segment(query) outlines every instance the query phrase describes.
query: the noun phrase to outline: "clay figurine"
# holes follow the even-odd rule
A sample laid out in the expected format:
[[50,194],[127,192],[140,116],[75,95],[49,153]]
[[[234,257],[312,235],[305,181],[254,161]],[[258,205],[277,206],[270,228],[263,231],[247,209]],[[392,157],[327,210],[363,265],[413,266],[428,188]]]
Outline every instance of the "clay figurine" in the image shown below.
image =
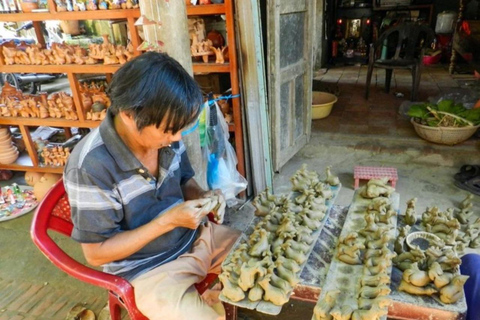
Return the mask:
[[341,306],[341,307],[337,305],[331,310],[330,314],[333,318],[335,320],[350,320],[352,314],[354,310],[353,309],[350,305],[345,305]]
[[371,287],[367,286],[361,287],[360,291],[359,292],[359,298],[363,298],[372,299],[376,298],[380,296],[386,296],[390,294],[391,290],[389,286],[385,285],[381,285],[377,287]]
[[440,290],[440,300],[445,303],[450,304],[457,302],[462,296],[463,294],[463,287],[466,281],[468,280],[469,276],[463,275],[456,275],[452,280],[450,284],[444,287]]
[[433,262],[428,271],[428,275],[430,279],[434,282],[435,286],[439,289],[443,288],[445,286],[450,283],[453,277],[453,274],[444,272],[443,271],[439,263],[437,262]]
[[387,306],[391,304],[390,300],[384,299],[386,300],[377,300],[376,303],[372,304],[372,307],[368,310],[355,310],[352,315],[352,320],[379,320],[384,316],[388,314],[388,310]]
[[224,296],[234,302],[237,302],[244,299],[245,298],[245,294],[243,290],[239,287],[231,282],[231,281],[227,273],[224,272],[218,276],[219,280],[223,283],[223,288],[222,292]]
[[327,166],[325,170],[326,172],[326,178],[325,182],[331,186],[338,186],[340,183],[339,177],[332,175],[331,170],[331,166]]
[[281,289],[274,286],[270,284],[271,276],[271,274],[266,276],[262,279],[258,281],[258,284],[262,287],[265,292],[264,295],[264,299],[265,301],[269,301],[276,305],[280,306],[286,303],[289,299],[286,293]]
[[418,287],[411,284],[402,279],[402,280],[398,288],[399,291],[403,291],[414,295],[429,295],[429,296],[437,292],[438,291],[434,288],[430,287]]
[[325,297],[321,300],[318,301],[314,308],[314,319],[317,320],[328,320],[332,318],[330,314],[330,312],[333,307],[334,306],[339,294],[340,294],[340,290],[336,290],[334,291],[330,291],[326,292]]
[[407,208],[405,214],[405,220],[406,224],[411,226],[415,224],[417,219],[416,217],[415,206],[417,199],[418,198],[413,198],[407,202]]
[[403,272],[403,274],[402,278],[407,282],[418,287],[423,287],[430,283],[432,281],[431,280],[427,272],[419,269],[418,266],[418,262],[414,262],[416,263],[412,263],[410,267]]

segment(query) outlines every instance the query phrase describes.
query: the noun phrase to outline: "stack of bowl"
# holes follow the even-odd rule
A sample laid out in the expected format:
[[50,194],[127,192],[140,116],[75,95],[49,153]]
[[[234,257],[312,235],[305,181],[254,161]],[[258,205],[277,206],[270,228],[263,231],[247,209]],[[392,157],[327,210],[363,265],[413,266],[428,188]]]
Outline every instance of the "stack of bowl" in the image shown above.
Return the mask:
[[13,163],[17,160],[19,153],[16,146],[14,145],[13,145],[10,133],[9,128],[0,128],[0,163],[3,164],[9,164]]

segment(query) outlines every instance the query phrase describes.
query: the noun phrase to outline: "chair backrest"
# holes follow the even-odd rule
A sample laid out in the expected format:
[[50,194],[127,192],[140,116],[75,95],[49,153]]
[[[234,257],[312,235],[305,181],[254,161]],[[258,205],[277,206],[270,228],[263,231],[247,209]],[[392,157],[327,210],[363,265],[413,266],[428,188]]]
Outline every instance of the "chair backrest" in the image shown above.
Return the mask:
[[375,55],[378,56],[381,52],[386,40],[388,44],[386,48],[394,48],[394,50],[388,50],[390,51],[386,59],[391,60],[397,60],[401,59],[408,60],[412,60],[420,56],[422,49],[426,48],[431,43],[434,38],[434,32],[429,26],[410,22],[403,22],[384,31],[375,44]]
[[51,262],[66,273],[80,280],[109,290],[110,297],[114,295],[127,310],[131,319],[147,319],[136,307],[133,288],[128,281],[120,277],[102,272],[88,267],[72,258],[59,247],[46,231],[53,230],[66,236],[70,237],[73,227],[70,215],[70,207],[66,193],[64,188],[63,179],[60,179],[46,195],[39,205],[32,220],[31,230],[31,236],[34,243]]

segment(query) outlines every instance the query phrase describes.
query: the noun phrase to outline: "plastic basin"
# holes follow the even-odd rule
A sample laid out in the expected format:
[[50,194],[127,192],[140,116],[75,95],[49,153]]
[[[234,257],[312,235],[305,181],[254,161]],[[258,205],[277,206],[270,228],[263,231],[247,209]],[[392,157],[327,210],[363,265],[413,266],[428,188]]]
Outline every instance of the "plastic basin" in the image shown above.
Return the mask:
[[337,102],[337,98],[335,95],[325,92],[312,92],[312,119],[321,119],[327,117],[331,112],[333,105]]

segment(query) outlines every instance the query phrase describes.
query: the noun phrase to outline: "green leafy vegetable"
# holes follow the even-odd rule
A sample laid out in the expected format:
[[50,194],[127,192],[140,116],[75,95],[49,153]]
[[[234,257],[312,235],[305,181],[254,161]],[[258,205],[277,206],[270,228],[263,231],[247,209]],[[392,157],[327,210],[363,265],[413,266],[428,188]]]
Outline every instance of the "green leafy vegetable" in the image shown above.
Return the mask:
[[460,103],[456,103],[452,100],[443,100],[436,104],[427,103],[421,104],[416,104],[411,106],[407,114],[417,120],[417,122],[425,124],[429,126],[436,127],[440,126],[443,127],[460,127],[476,125],[480,125],[480,108],[476,109],[467,109]]

